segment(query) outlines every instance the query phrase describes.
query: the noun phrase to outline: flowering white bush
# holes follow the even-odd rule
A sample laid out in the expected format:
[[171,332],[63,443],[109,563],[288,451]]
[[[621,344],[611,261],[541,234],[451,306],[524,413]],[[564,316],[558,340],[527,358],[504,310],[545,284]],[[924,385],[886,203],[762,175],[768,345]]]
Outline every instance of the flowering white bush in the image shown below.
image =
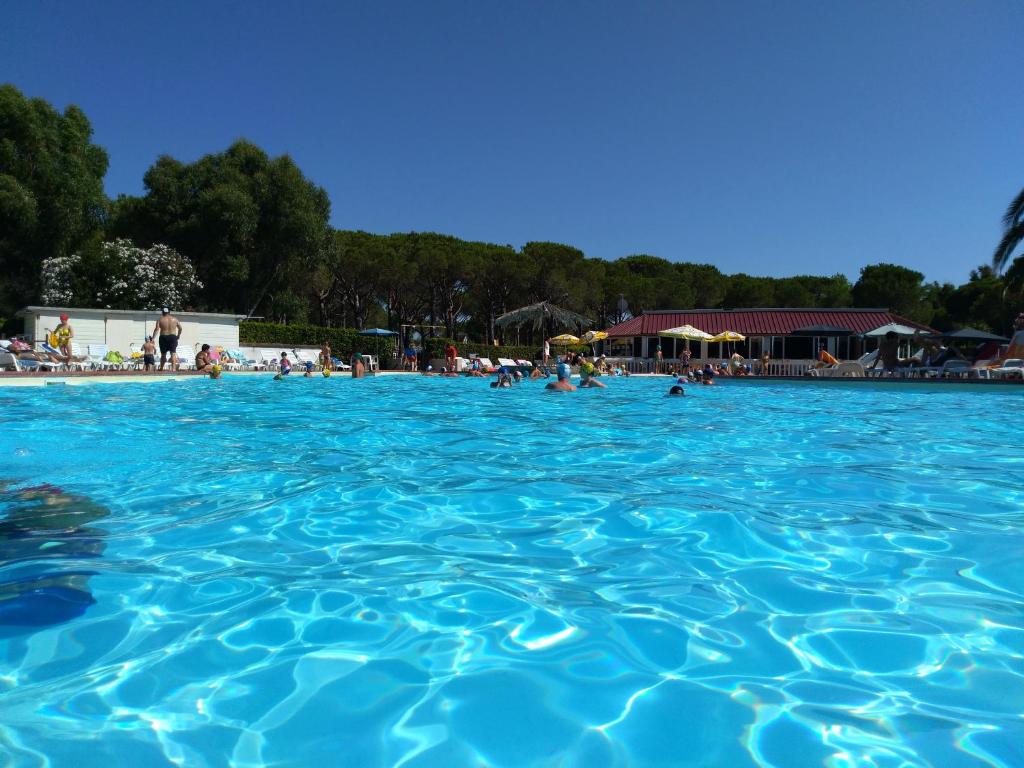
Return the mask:
[[97,258],[89,259],[80,254],[43,260],[41,300],[46,304],[91,306],[126,309],[153,309],[163,306],[180,307],[186,304],[191,295],[202,286],[190,261],[172,248],[159,243],[147,249],[138,248],[127,238],[101,244]]

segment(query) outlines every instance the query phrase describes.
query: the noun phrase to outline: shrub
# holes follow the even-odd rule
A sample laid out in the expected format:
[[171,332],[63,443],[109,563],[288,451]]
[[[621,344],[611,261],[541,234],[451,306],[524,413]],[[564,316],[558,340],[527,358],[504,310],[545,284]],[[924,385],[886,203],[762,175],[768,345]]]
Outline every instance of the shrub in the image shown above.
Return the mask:
[[[358,330],[350,328],[331,328],[312,325],[289,325],[252,321],[243,321],[239,327],[240,344],[248,346],[260,346],[288,348],[295,346],[319,346],[325,341],[329,342],[333,355],[344,359],[356,351],[366,351],[374,348],[374,339],[357,337]],[[383,339],[379,348],[386,349]]]
[[[445,358],[444,349],[448,344],[454,343],[460,355],[465,357],[471,354],[476,354],[490,359],[495,362],[495,358],[500,357],[515,359],[535,360],[540,358],[541,350],[540,345],[511,345],[495,346],[486,344],[466,343],[455,342],[449,338],[438,337],[425,339],[425,344],[427,355],[430,359],[441,359]],[[569,347],[552,347],[552,355],[560,354],[566,351],[578,351],[590,356],[591,348],[586,345],[576,345]]]

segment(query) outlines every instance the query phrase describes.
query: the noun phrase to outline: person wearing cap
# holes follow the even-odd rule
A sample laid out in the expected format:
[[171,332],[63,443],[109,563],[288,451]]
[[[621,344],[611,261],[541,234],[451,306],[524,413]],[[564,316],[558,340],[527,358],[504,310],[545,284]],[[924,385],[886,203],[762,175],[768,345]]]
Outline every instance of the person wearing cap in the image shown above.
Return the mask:
[[560,362],[557,367],[557,380],[546,385],[545,389],[555,391],[576,391],[576,387],[572,384],[570,379],[571,375],[571,370],[568,364],[564,362]]
[[170,313],[169,308],[163,307],[161,316],[157,321],[152,335],[158,339],[161,356],[159,370],[163,370],[169,354],[171,358],[172,369],[176,371],[179,369],[179,359],[177,353],[177,347],[182,331],[181,323]]
[[65,356],[65,362],[70,363],[72,359],[72,340],[74,337],[74,333],[69,323],[69,315],[63,312],[60,316],[60,324],[55,327],[54,334],[57,348],[61,355]]

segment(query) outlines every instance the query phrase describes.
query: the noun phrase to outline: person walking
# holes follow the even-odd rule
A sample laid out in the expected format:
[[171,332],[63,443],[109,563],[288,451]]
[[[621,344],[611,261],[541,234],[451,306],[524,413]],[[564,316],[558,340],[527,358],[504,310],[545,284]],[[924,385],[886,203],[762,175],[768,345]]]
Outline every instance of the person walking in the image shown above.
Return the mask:
[[158,339],[161,356],[159,371],[163,370],[166,363],[168,354],[171,356],[172,370],[179,371],[179,359],[177,353],[177,348],[182,332],[182,327],[179,321],[170,312],[169,308],[164,307],[160,317],[157,321],[152,335]]
[[57,349],[64,358],[64,363],[70,363],[72,359],[72,341],[74,337],[74,333],[72,328],[69,323],[69,315],[63,312],[60,316],[60,324],[55,328],[54,333]]

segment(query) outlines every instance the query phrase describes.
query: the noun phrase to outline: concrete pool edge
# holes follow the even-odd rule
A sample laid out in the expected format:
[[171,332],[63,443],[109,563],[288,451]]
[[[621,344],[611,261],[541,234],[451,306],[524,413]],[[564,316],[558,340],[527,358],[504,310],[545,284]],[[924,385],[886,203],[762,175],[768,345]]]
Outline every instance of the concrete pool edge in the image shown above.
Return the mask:
[[[777,376],[753,377],[718,377],[716,384],[728,386],[754,386],[763,384],[796,383],[805,385],[850,387],[917,388],[996,388],[1001,390],[1024,386],[1024,379],[934,379]],[[207,375],[193,372],[177,373],[144,373],[136,371],[70,372],[12,372],[0,373],[0,388],[8,387],[80,386],[102,384],[153,384],[161,382],[206,379]],[[267,377],[272,374],[267,371],[225,371],[222,377],[226,379],[241,377]],[[419,372],[399,371],[381,371],[373,375],[388,377],[420,377]],[[635,374],[629,378],[660,379],[674,383],[675,377],[662,374]],[[350,378],[346,372],[336,372],[335,376]]]

